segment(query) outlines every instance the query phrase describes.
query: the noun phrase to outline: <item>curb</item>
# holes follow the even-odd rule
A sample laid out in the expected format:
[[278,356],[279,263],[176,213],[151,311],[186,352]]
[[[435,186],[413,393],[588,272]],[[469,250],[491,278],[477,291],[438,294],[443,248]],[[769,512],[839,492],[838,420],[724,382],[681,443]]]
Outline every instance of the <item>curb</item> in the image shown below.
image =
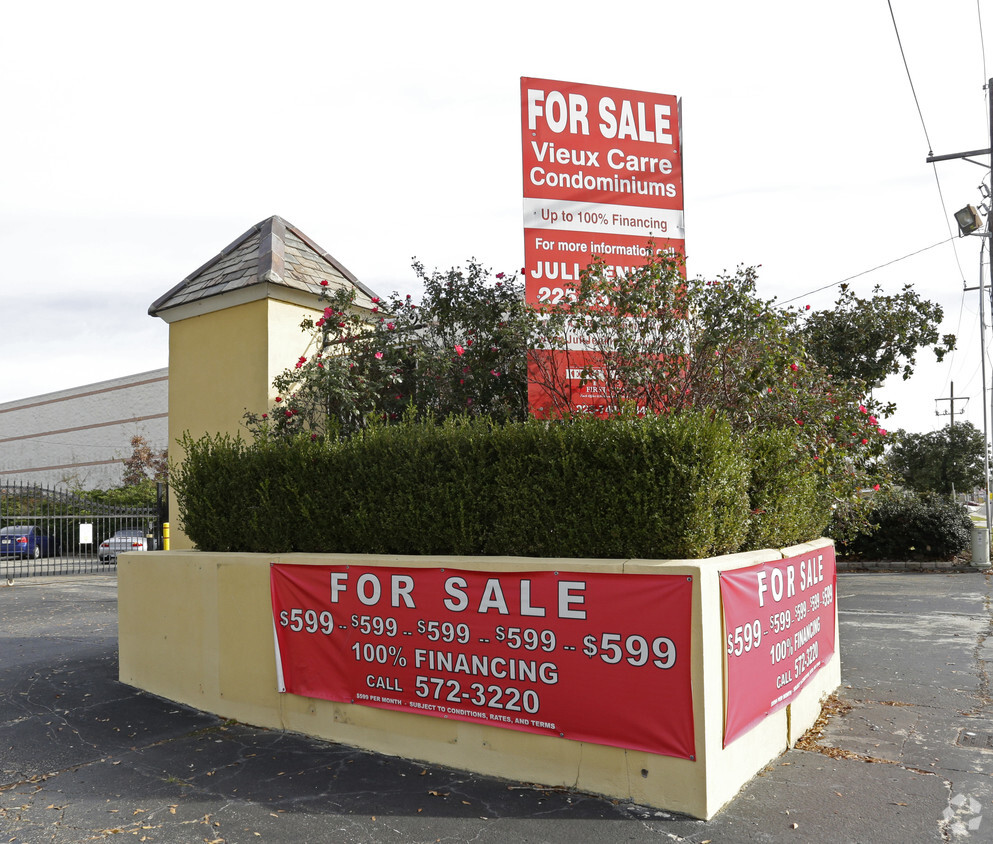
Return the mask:
[[991,570],[973,567],[970,562],[958,559],[947,561],[940,560],[914,561],[878,561],[844,560],[838,559],[837,564],[837,572],[842,573],[897,573],[902,572],[925,573],[985,573]]

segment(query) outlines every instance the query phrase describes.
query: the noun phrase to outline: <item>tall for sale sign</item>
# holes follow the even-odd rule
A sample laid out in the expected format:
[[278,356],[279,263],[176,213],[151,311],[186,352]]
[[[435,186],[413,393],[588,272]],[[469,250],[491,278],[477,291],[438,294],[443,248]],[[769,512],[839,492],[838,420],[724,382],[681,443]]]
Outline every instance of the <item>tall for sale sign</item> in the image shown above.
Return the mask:
[[[650,240],[657,249],[674,249],[682,254],[684,242],[683,199],[679,101],[675,96],[522,77],[521,87],[526,300],[533,305],[567,304],[583,269],[597,256],[604,259],[610,273],[620,276],[645,263]],[[547,411],[553,403],[546,388],[535,377],[537,367],[553,372],[571,395],[571,407],[596,411],[605,409],[594,379],[581,387],[581,370],[598,364],[581,337],[570,337],[564,351],[533,350],[529,401],[533,412]]]
[[448,569],[272,564],[271,587],[279,687],[284,692],[463,721],[691,759],[695,756],[690,654],[692,577],[673,575],[634,575],[540,571],[498,573]]
[[832,658],[836,648],[836,561],[833,547],[824,547],[808,554],[732,571],[720,571],[720,587],[724,621],[726,697],[724,742],[725,746],[770,714],[788,705],[803,686]]

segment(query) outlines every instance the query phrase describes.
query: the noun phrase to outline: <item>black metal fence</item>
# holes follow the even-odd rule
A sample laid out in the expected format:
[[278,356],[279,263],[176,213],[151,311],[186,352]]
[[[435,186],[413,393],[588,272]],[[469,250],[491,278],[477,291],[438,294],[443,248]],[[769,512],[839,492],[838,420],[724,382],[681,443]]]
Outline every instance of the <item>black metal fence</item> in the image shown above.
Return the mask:
[[162,525],[167,513],[167,486],[159,484],[156,502],[152,505],[122,506],[90,499],[84,494],[77,494],[31,484],[3,483],[0,487],[0,579],[10,580],[20,577],[88,573],[113,573],[116,569],[117,554],[125,551],[158,550],[162,548]]

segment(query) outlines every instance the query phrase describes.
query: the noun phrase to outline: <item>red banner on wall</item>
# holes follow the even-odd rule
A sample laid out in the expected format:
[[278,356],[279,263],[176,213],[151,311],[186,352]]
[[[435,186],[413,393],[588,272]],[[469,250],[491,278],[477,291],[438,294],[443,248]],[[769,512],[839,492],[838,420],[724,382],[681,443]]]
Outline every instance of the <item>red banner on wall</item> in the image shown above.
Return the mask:
[[[649,239],[657,248],[684,251],[683,195],[680,105],[676,96],[543,79],[521,78],[521,89],[526,300],[534,305],[567,303],[583,269],[598,255],[604,259],[611,274],[619,277],[646,262]],[[590,385],[581,389],[581,356],[574,353],[587,347],[564,351],[534,350],[528,403],[537,415],[557,404],[538,375],[555,373],[555,383],[567,393],[572,408],[611,411],[610,400]]]
[[834,547],[827,547],[808,554],[737,570],[719,572],[724,625],[726,693],[724,746],[728,744],[770,714],[784,707],[833,655],[836,647],[835,600],[837,576]]
[[271,586],[280,692],[472,722],[691,759],[695,755],[690,650],[692,579],[686,576],[553,572],[496,573],[461,570],[273,564]]

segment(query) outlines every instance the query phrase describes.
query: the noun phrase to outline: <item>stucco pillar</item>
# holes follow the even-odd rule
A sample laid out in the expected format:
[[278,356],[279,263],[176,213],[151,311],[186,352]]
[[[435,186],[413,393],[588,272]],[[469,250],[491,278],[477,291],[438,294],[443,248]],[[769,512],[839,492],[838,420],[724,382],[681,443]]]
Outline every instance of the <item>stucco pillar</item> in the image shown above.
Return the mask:
[[[305,316],[318,316],[323,307],[319,297],[325,281],[329,287],[352,287],[358,308],[371,308],[372,293],[343,266],[290,223],[274,216],[257,224],[155,302],[148,312],[169,322],[169,452],[172,465],[180,465],[185,455],[180,442],[186,432],[195,438],[210,434],[247,435],[243,422],[245,412],[264,413],[275,399],[272,380],[308,351],[309,336],[299,326]],[[176,496],[170,495],[171,547],[178,551],[192,547],[181,527]]]

